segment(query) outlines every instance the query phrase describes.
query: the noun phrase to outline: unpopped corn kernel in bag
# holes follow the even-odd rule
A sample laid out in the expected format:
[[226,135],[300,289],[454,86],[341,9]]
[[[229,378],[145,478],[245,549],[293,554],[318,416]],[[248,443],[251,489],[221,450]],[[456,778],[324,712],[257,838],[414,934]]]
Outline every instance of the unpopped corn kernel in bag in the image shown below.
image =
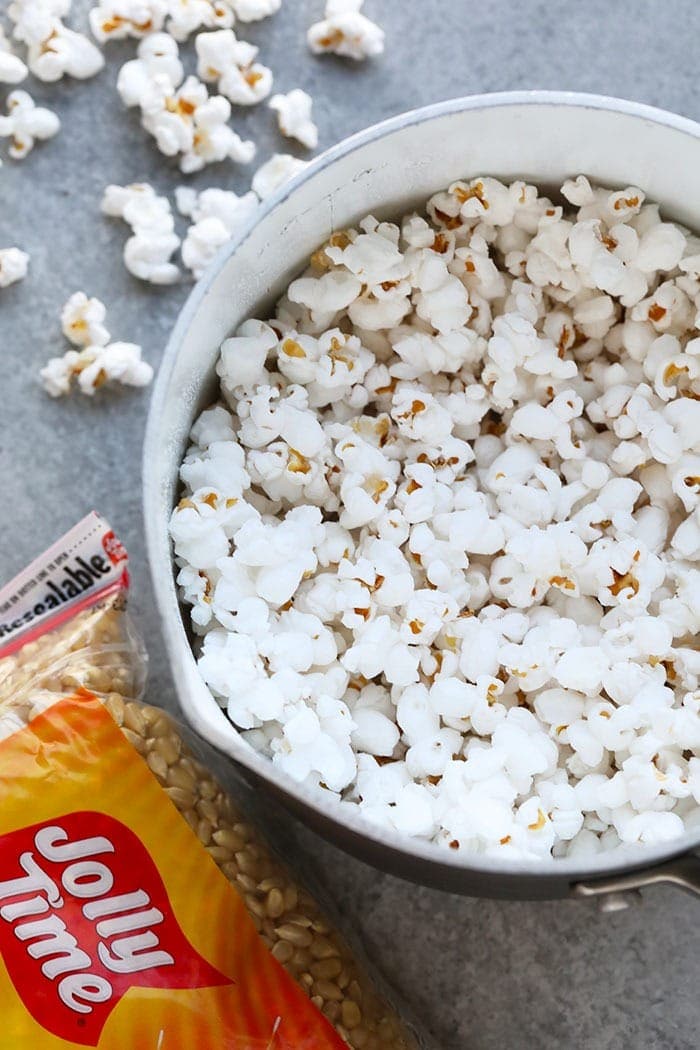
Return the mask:
[[392,1011],[375,993],[363,971],[310,895],[300,888],[193,754],[166,712],[140,703],[147,655],[124,609],[128,582],[126,552],[105,521],[93,512],[0,592],[0,1001],[3,1005],[3,1046],[39,1050],[91,1046],[104,1050],[169,1046],[246,1050],[335,1050],[343,1047],[408,1050],[417,1046]]

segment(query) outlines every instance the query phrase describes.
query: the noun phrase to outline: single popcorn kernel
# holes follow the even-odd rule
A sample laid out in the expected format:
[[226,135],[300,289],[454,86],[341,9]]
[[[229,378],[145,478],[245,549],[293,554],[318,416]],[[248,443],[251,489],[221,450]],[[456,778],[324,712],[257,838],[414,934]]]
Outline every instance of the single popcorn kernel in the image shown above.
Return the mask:
[[329,244],[342,250],[348,247],[352,242],[348,232],[344,230],[339,230],[332,234],[329,240]]
[[546,825],[547,819],[545,814],[542,809],[538,809],[538,816],[536,821],[528,825],[528,830],[532,830],[535,831],[540,830]]
[[461,217],[459,215],[454,217],[436,208],[434,214],[440,223],[448,229],[453,230],[459,228],[462,223]]
[[318,42],[322,48],[330,50],[337,48],[344,41],[344,34],[339,28],[335,28],[332,32],[321,38]]
[[333,264],[326,252],[326,248],[324,247],[319,249],[311,255],[310,260],[311,267],[316,270],[322,271],[331,269]]
[[567,326],[563,326],[561,332],[557,345],[557,353],[559,358],[563,360],[567,347],[568,349],[571,332]]
[[343,354],[344,345],[340,343],[338,339],[334,337],[331,341],[330,347],[328,354],[333,363],[332,374],[334,373],[335,365],[338,361],[345,364],[350,372],[355,368],[355,362],[347,354]]
[[648,310],[648,317],[653,322],[658,322],[666,315],[667,311],[665,308],[656,303],[653,303]]
[[620,210],[624,207],[632,208],[637,206],[639,203],[639,197],[635,195],[627,198],[619,198],[615,200],[614,206],[614,210]]
[[490,706],[497,702],[498,696],[498,687],[492,682],[487,689],[487,701]]
[[296,450],[292,448],[289,449],[288,471],[292,473],[298,473],[307,474],[311,471],[311,466],[308,459]]
[[283,343],[281,348],[285,355],[295,358],[306,358],[307,354],[297,341],[290,339],[286,339]]
[[666,659],[661,661],[662,666],[665,668],[667,675],[667,682],[673,683],[676,681],[678,676],[676,670],[673,660]]
[[566,577],[556,575],[549,578],[550,585],[562,588],[562,589],[574,591],[576,588],[575,582]]
[[613,569],[611,569],[614,579],[614,583],[609,587],[610,593],[614,596],[619,596],[622,591],[630,588],[635,596],[639,590],[639,581],[629,572],[622,574]]
[[185,116],[190,116],[195,113],[196,106],[184,98],[175,98],[171,96],[165,100],[165,108],[170,112]]
[[669,385],[675,379],[681,375],[688,373],[688,366],[678,366],[672,363],[665,368],[663,375],[663,381],[665,385]]
[[388,416],[382,416],[375,425],[375,432],[379,439],[380,448],[385,446],[388,440],[391,428],[391,422]]
[[483,182],[478,181],[473,188],[465,189],[459,186],[454,189],[454,194],[462,205],[469,200],[477,198],[486,211],[490,207],[489,202],[485,199]]
[[389,487],[389,483],[383,479],[379,479],[372,482],[372,498],[375,503],[379,503],[381,496]]

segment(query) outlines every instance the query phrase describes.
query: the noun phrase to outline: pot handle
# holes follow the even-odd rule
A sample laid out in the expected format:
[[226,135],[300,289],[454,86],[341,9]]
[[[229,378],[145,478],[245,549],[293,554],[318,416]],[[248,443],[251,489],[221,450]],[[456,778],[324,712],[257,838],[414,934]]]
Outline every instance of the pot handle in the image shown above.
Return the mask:
[[656,867],[610,877],[572,884],[571,895],[580,898],[598,898],[602,910],[609,911],[619,910],[628,906],[643,888],[661,883],[670,883],[696,896],[700,896],[700,856],[693,853],[688,853]]

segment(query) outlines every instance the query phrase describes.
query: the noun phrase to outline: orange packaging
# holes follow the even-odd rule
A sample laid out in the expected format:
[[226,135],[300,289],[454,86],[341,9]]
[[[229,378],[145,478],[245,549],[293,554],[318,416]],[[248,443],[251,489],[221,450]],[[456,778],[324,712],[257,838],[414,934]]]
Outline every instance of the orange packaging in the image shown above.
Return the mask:
[[[93,513],[0,593],[0,1048],[8,1050],[61,1050],[83,1046],[112,1050],[342,1050],[343,1046],[408,1050],[415,1045],[389,1008],[378,998],[315,911],[311,919],[295,911],[298,900],[260,846],[248,843],[248,855],[235,848],[247,835],[234,815],[219,824],[217,815],[232,809],[203,769],[199,795],[193,790],[199,770],[163,713],[123,699],[137,694],[144,656],[121,611],[127,583],[126,554],[107,524]],[[252,878],[251,855],[261,866],[257,881]],[[296,974],[305,969],[298,984],[282,964]]]
[[75,1046],[98,1046],[107,1050],[168,1045],[162,1033],[177,1031],[181,1046],[197,1046],[200,1050],[278,1048],[282,1050],[336,1050],[345,1044],[263,945],[241,899],[210,858],[98,699],[85,690],[48,708],[0,745],[0,787],[3,797],[0,843],[0,949],[5,969],[0,971],[0,1000],[3,1004],[3,1036],[7,1046],[46,1050]]

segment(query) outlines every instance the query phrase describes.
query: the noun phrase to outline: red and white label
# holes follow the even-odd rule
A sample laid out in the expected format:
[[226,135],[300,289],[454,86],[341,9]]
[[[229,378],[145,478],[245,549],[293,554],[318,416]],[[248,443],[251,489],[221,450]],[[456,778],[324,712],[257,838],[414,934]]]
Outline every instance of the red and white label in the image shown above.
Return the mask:
[[189,944],[178,924],[158,870],[138,837],[126,825],[101,812],[80,812],[0,836],[0,951],[13,984],[28,1011],[44,1029],[65,1040],[96,1047],[108,1016],[131,986],[174,989],[212,987],[230,984],[230,979],[215,969]]
[[4,587],[0,591],[0,658],[11,654],[29,641],[110,594],[128,585],[127,552],[106,521],[93,511]]

